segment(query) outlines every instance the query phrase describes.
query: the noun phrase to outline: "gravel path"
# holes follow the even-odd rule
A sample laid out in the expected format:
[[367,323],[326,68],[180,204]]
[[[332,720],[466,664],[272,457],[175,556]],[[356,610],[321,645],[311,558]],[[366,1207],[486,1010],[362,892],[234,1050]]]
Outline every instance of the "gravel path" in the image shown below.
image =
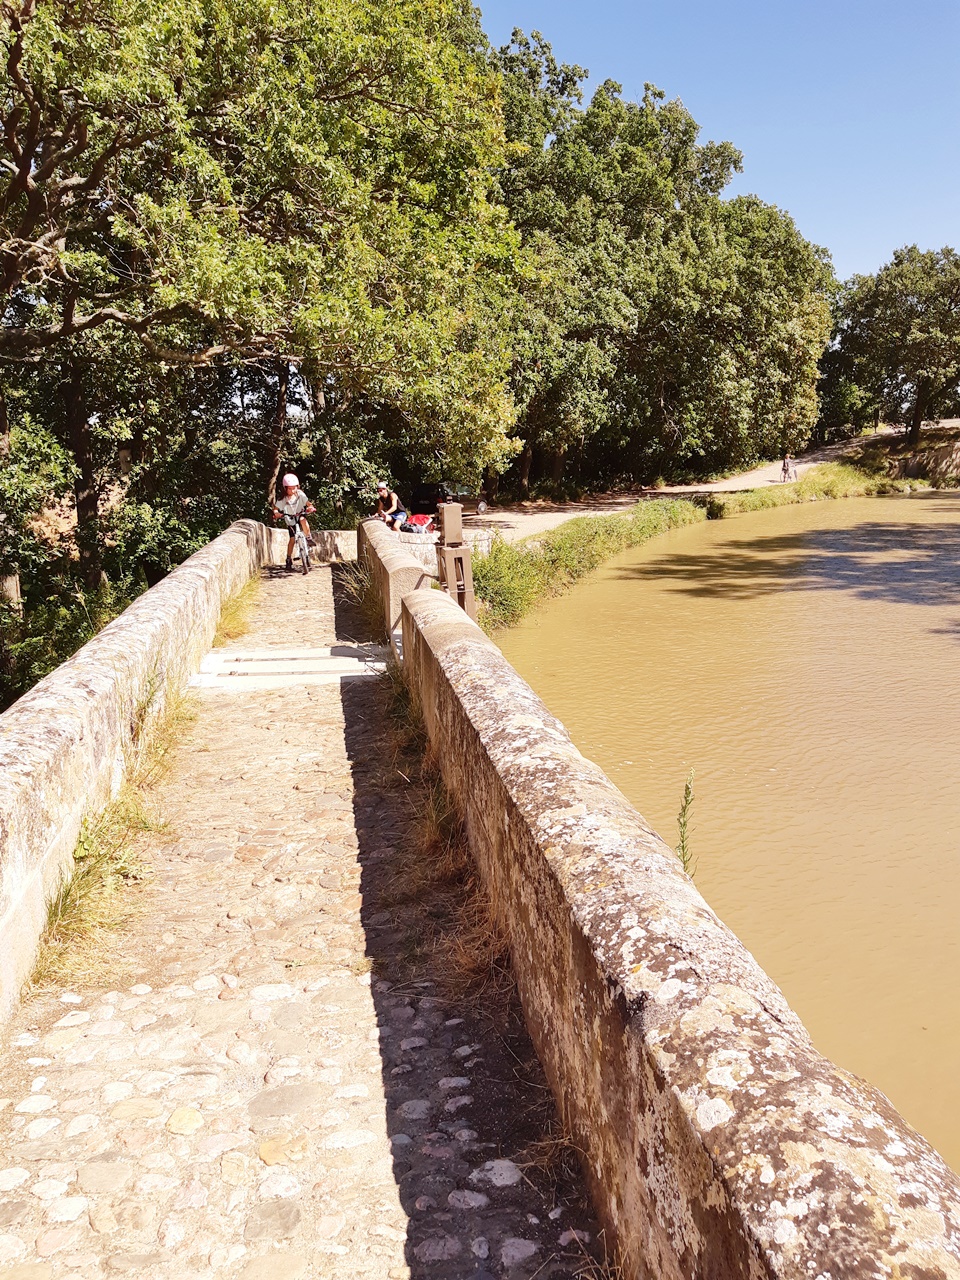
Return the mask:
[[[469,528],[492,528],[508,542],[546,532],[573,518],[586,515],[617,514],[630,509],[641,499],[713,492],[728,492],[763,487],[781,482],[782,459],[745,472],[719,480],[692,485],[669,485],[654,489],[640,489],[628,495],[601,495],[584,501],[567,503],[537,502],[521,503],[491,510],[482,517],[469,517],[467,523]],[[842,441],[804,455],[795,461],[799,478],[812,468],[824,462],[837,460],[860,446],[861,440]],[[882,427],[880,434],[895,434],[894,428]]]
[[[123,932],[104,958],[112,977],[101,986],[51,989],[28,997],[5,1034],[0,1073],[0,1277],[9,1280],[89,1280],[112,1276],[262,1280],[551,1277],[580,1275],[596,1236],[577,1176],[563,1159],[536,1159],[556,1129],[552,1103],[511,994],[452,999],[423,940],[461,910],[468,884],[396,892],[398,880],[409,873],[410,793],[392,765],[382,677],[293,689],[197,693],[197,714],[156,797],[171,827],[166,836],[144,837],[141,853],[153,867],[136,927]],[[304,578],[275,575],[264,582],[251,633],[234,643],[245,650],[358,638],[357,622],[334,604],[329,568]]]

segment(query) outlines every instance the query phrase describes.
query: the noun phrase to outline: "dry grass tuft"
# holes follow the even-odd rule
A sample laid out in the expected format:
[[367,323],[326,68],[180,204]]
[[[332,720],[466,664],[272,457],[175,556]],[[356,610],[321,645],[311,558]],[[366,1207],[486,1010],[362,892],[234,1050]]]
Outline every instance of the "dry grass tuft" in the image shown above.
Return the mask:
[[619,1256],[612,1255],[608,1252],[604,1241],[604,1257],[602,1261],[592,1257],[588,1254],[582,1243],[578,1240],[578,1244],[582,1254],[582,1261],[578,1263],[577,1280],[626,1280],[626,1272]]
[[135,836],[144,832],[162,830],[162,823],[148,811],[141,793],[129,784],[96,819],[84,822],[74,855],[74,869],[48,904],[46,924],[30,985],[37,988],[58,984],[96,981],[112,970],[113,963],[107,938],[142,911],[142,901],[124,892],[130,885],[144,880],[146,872],[130,847]]
[[364,562],[359,560],[345,562],[337,567],[337,581],[345,596],[357,609],[371,636],[378,641],[382,642],[386,640],[383,603],[377,583]]
[[261,582],[258,577],[254,577],[242,588],[224,602],[213,643],[215,647],[221,647],[230,641],[240,638],[249,631],[251,624],[251,614],[260,594]]
[[133,844],[144,833],[165,831],[166,825],[151,804],[150,794],[169,766],[172,749],[194,714],[186,697],[173,698],[157,720],[132,777],[117,796],[99,815],[85,820],[73,855],[74,869],[48,904],[46,923],[29,985],[35,989],[58,985],[99,982],[116,973],[118,958],[110,939],[147,907],[142,897],[128,891],[147,877],[147,869],[134,853]]
[[576,1181],[580,1176],[580,1161],[583,1154],[570,1137],[560,1126],[558,1121],[549,1122],[546,1132],[541,1138],[527,1145],[514,1159],[523,1172],[532,1171],[552,1187],[564,1181]]
[[393,771],[405,781],[409,819],[406,839],[395,858],[378,897],[381,905],[388,908],[412,904],[423,906],[422,926],[406,960],[410,966],[425,961],[446,999],[479,1002],[505,1010],[516,993],[506,932],[497,920],[491,901],[473,862],[462,820],[431,753],[421,713],[398,667],[390,665],[384,684],[385,698],[393,727]]
[[453,927],[440,934],[434,944],[435,969],[440,976],[443,992],[448,998],[460,1001],[482,1001],[488,1005],[510,1002],[515,992],[516,984],[511,962],[508,935],[491,910],[491,904],[478,878],[474,875],[470,879],[465,899],[456,912]]
[[[409,763],[415,765],[417,772],[422,774],[430,762],[430,749],[421,711],[397,661],[390,661],[386,668],[384,683],[388,713],[391,717],[393,746],[397,764],[401,763],[401,757],[409,759]],[[402,773],[403,777],[409,782],[408,774]]]
[[186,728],[195,721],[197,714],[195,700],[190,694],[181,692],[168,697],[165,707],[153,727],[131,779],[131,786],[141,795],[157,785],[170,767],[173,751],[180,741]]

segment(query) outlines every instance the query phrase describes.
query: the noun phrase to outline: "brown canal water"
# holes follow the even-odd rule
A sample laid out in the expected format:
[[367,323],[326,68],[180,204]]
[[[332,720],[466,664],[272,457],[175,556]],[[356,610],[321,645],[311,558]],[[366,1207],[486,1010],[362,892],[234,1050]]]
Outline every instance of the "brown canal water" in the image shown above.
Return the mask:
[[696,769],[691,841],[698,889],[784,991],[823,1053],[882,1088],[906,1118],[960,1169],[960,494],[939,492],[908,497],[847,500],[781,508],[685,527],[618,557],[564,596],[546,602],[525,623],[497,637],[505,654],[565,724],[582,753],[596,761],[671,846],[686,775]]

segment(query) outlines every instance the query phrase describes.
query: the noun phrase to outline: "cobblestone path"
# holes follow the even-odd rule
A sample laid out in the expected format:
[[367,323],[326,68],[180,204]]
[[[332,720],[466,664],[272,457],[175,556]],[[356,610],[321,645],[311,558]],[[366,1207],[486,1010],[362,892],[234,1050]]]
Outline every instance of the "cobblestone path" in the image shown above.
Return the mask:
[[[282,1280],[321,1277],[547,1278],[591,1273],[592,1224],[575,1173],[549,1156],[552,1104],[515,1008],[486,1009],[483,998],[453,1001],[418,952],[427,901],[390,906],[382,888],[396,882],[410,812],[402,786],[384,783],[387,731],[381,678],[240,693],[204,688],[158,798],[170,832],[143,839],[152,874],[143,891],[146,908],[119,939],[111,988],[57,988],[29,996],[3,1036],[0,1090],[0,1277],[9,1280],[85,1280],[113,1276]],[[335,608],[329,568],[304,578],[274,575],[264,580],[251,632],[235,643],[241,649],[362,639],[348,613]]]

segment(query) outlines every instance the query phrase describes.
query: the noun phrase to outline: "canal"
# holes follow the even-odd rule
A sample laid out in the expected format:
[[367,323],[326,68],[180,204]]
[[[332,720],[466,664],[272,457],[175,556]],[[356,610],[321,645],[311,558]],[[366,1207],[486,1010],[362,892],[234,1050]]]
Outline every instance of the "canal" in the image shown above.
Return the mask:
[[547,601],[523,624],[496,637],[505,654],[567,727],[578,747],[601,766],[669,844],[676,844],[676,816],[688,771],[696,769],[691,843],[697,887],[783,990],[823,1053],[878,1086],[957,1170],[960,1165],[960,494],[936,491],[907,497],[849,500],[780,508],[679,529],[620,556],[562,597]]

